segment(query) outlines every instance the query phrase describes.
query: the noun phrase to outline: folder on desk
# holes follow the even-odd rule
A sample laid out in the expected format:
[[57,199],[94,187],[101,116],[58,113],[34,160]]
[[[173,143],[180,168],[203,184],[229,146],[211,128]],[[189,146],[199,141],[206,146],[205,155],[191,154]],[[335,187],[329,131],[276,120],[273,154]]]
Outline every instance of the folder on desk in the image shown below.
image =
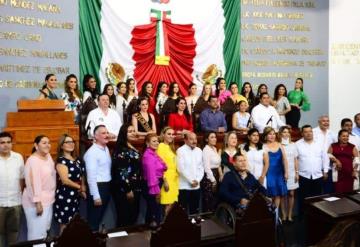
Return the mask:
[[358,203],[360,203],[360,194],[358,193],[356,194],[355,194],[348,196],[349,198],[357,202]]
[[341,198],[341,199],[334,201],[322,201],[314,202],[313,205],[315,207],[327,214],[335,218],[337,218],[353,214],[360,213],[360,205],[357,203],[347,198]]

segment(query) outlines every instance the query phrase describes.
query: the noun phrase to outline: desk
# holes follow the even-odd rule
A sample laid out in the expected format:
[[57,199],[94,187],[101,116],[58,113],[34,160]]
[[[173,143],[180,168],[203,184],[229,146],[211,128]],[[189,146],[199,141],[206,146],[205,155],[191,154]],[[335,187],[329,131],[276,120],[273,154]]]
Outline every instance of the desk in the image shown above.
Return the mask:
[[[351,194],[335,194],[319,196],[317,197],[307,198],[305,202],[305,208],[307,235],[307,245],[313,245],[324,239],[334,226],[339,222],[346,219],[356,219],[360,220],[360,203],[350,198],[353,193]],[[334,201],[327,201],[323,199],[329,197],[337,197],[341,199]]]

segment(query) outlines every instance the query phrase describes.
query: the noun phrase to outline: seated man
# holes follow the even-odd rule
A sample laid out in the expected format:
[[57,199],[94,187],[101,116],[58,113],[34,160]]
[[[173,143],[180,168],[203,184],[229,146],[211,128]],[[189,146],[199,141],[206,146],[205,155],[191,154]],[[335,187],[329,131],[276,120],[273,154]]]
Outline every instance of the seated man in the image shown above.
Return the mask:
[[260,98],[260,103],[252,109],[252,116],[254,127],[258,129],[260,133],[263,133],[265,127],[269,126],[278,131],[279,128],[286,125],[280,118],[280,117],[278,113],[274,107],[270,105],[270,97],[268,93],[261,93]]
[[227,129],[227,124],[225,118],[225,114],[219,110],[218,99],[214,96],[210,95],[208,101],[209,108],[207,108],[201,112],[200,116],[201,130],[205,132],[213,131],[220,132],[225,132]]
[[119,114],[114,110],[109,108],[109,95],[103,94],[98,96],[98,108],[91,111],[88,115],[85,126],[89,138],[93,138],[94,128],[99,125],[105,125],[109,133],[109,139],[116,139],[122,124]]
[[220,200],[228,203],[235,209],[244,209],[247,205],[254,194],[258,191],[263,194],[266,195],[266,190],[255,178],[251,173],[247,171],[247,162],[245,156],[240,153],[236,153],[233,158],[234,162],[234,170],[225,174],[220,186],[219,195]]

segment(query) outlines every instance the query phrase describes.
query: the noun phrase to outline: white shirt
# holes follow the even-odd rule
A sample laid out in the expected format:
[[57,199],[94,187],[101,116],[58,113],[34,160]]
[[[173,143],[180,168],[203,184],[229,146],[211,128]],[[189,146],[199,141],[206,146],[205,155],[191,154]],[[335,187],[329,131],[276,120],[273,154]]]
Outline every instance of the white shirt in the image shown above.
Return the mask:
[[323,144],[313,141],[311,143],[305,142],[303,138],[296,142],[298,156],[299,175],[306,178],[311,179],[317,179],[323,176],[323,171],[328,173],[329,167],[329,158],[327,154],[323,149]]
[[212,169],[218,169],[221,163],[221,157],[217,152],[216,150],[212,148],[208,145],[206,145],[203,150],[203,158],[204,170],[206,174],[206,176],[211,182],[215,182],[216,180],[211,170]]
[[99,182],[107,182],[111,181],[111,162],[112,162],[110,154],[108,149],[106,146],[105,148],[95,143],[86,151],[84,155],[84,159],[86,167],[87,180],[89,187],[90,194],[93,196],[93,200],[100,199],[100,196],[97,184]]
[[11,151],[10,156],[6,159],[0,156],[0,207],[11,207],[21,205],[21,193],[20,180],[24,178],[24,161],[22,156],[18,153]]
[[[188,145],[184,144],[184,145],[177,149],[177,169],[180,175],[179,180],[179,189],[188,190],[195,190],[200,188],[200,181],[201,181],[204,175],[203,155],[201,149],[197,147],[191,149]],[[199,184],[197,187],[191,187],[192,180],[196,180]]]
[[[123,96],[119,95],[117,95],[116,98],[116,107],[115,109],[118,114],[119,114],[121,122],[123,123],[124,121],[123,117],[124,115],[124,110],[126,110],[129,103]],[[125,109],[123,106],[124,102],[125,104]]]
[[103,111],[99,108],[95,108],[97,109],[92,110],[89,114],[86,121],[85,128],[87,129],[89,128],[88,134],[89,138],[92,138],[94,134],[93,132],[95,127],[99,125],[105,125],[109,133],[110,133],[116,136],[118,135],[121,125],[122,127],[122,122],[118,113],[114,110],[109,108],[106,116]]
[[160,92],[157,98],[156,107],[155,105],[156,111],[159,115],[160,113],[160,105],[161,103],[161,108],[162,106],[163,108],[164,104],[168,98],[168,95],[166,95]]
[[247,159],[250,173],[257,179],[262,175],[262,173],[264,166],[264,150],[262,149],[259,150],[253,147],[249,147],[249,151],[242,150],[247,153],[246,154]]
[[314,142],[315,141],[319,143],[323,146],[324,151],[327,152],[331,144],[337,142],[337,136],[330,130],[326,130],[326,131],[325,135],[324,132],[319,128],[321,127],[317,127],[313,129]]
[[252,113],[252,117],[254,125],[254,127],[258,129],[260,133],[263,133],[263,131],[265,127],[269,126],[273,128],[277,131],[281,126],[285,126],[285,123],[281,120],[279,115],[275,108],[272,106],[265,106],[261,103],[259,104],[253,108]]

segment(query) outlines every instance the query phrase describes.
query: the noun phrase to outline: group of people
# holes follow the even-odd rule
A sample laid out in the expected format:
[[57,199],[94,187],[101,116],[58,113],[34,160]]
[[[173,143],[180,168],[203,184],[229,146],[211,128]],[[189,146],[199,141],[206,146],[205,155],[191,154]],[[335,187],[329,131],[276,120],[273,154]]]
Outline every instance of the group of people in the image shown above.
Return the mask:
[[[302,138],[294,143],[291,139],[291,129],[299,123],[300,109],[309,110],[310,104],[302,89],[303,82],[299,77],[296,81],[295,89],[287,95],[285,85],[280,85],[276,88],[274,98],[270,98],[266,85],[259,86],[259,93],[254,97],[250,83],[244,83],[241,94],[237,93],[237,83],[230,83],[230,91],[226,90],[226,81],[222,78],[218,78],[214,94],[211,85],[205,84],[201,97],[196,96],[196,85],[192,83],[188,97],[183,98],[176,83],[170,84],[169,94],[165,82],[158,84],[158,102],[152,96],[152,83],[144,83],[142,91],[137,95],[134,79],[117,85],[118,96],[112,97],[115,91],[112,85],[104,87],[104,94],[97,94],[95,78],[89,75],[84,78],[84,92],[82,99],[78,89],[76,76],[70,75],[66,78],[64,98],[67,110],[74,110],[75,121],[80,121],[81,110],[94,104],[94,109],[89,110],[85,127],[93,140],[92,144],[83,155],[77,154],[73,137],[65,134],[59,138],[57,156],[54,161],[50,154],[51,144],[48,136],[40,135],[35,138],[32,155],[27,158],[25,165],[21,155],[12,151],[12,136],[4,131],[0,133],[0,244],[4,239],[9,243],[16,241],[22,208],[26,217],[29,240],[45,237],[53,219],[60,224],[61,231],[79,210],[80,200],[87,200],[87,219],[92,230],[98,230],[111,197],[116,208],[116,226],[121,227],[136,224],[140,210],[140,197],[144,198],[147,204],[145,222],[155,227],[159,225],[174,203],[178,202],[190,215],[214,211],[219,202],[225,202],[237,209],[244,209],[256,192],[272,200],[273,205],[281,209],[282,220],[293,221],[295,191],[298,190],[299,214],[301,214],[304,198],[330,192],[347,192],[359,187],[356,182],[358,178],[360,137],[360,113],[354,117],[355,128],[351,119],[343,119],[337,138],[329,129],[329,119],[326,115],[319,118],[319,126],[315,128],[305,125],[301,127]],[[46,78],[46,85],[41,90],[40,98],[58,99],[53,90],[56,86],[56,77],[52,75]],[[239,107],[229,124],[224,113],[218,110],[230,101]],[[203,143],[198,142],[192,115],[200,112],[198,120],[202,131]],[[176,107],[167,116],[167,126],[162,126],[161,113],[170,109],[172,104]],[[136,109],[130,116],[120,113],[130,107],[135,98]],[[143,136],[145,145],[143,151],[133,143]],[[184,144],[177,148],[174,141],[177,135],[183,136]],[[238,137],[239,131],[248,137],[244,144]],[[110,140],[117,140],[111,151],[108,146]],[[222,143],[218,143],[219,133],[225,132]]]

